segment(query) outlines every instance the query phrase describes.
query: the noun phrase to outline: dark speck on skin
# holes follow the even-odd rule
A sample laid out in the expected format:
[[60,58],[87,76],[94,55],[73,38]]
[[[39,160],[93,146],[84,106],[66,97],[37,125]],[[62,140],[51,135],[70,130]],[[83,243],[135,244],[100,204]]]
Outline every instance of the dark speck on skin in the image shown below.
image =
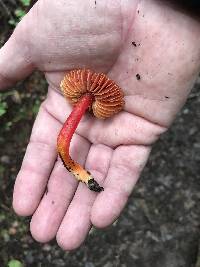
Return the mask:
[[140,12],[138,9],[137,13],[139,14]]
[[167,99],[169,99],[169,97],[167,96],[164,97]]
[[55,204],[55,201],[52,200],[51,204],[52,202],[52,205]]
[[95,7],[97,3],[96,0],[95,1]]
[[137,81],[138,80],[142,79],[141,78],[140,74],[136,74]]
[[137,47],[136,43],[133,41],[132,44],[133,46]]
[[114,135],[117,136],[119,135],[119,133],[118,129],[115,129],[114,131]]

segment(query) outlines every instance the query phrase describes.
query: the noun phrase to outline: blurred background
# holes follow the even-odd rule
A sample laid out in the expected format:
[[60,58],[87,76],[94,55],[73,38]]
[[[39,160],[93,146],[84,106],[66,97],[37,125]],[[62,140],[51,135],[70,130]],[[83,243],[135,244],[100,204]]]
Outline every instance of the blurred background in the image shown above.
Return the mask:
[[[151,156],[139,182],[130,198],[127,206],[119,219],[111,226],[104,230],[92,229],[86,241],[78,250],[71,252],[63,252],[54,241],[47,244],[39,244],[33,240],[29,231],[30,218],[21,218],[16,216],[12,209],[12,194],[15,178],[20,166],[30,134],[32,125],[40,104],[44,100],[47,89],[47,85],[42,74],[36,72],[30,77],[9,90],[0,93],[0,267],[8,266],[13,267],[59,267],[63,266],[76,267],[189,267],[200,267],[200,184],[200,78],[196,83],[189,97],[187,102],[169,131],[155,144]],[[26,14],[34,1],[26,0],[0,0],[0,47],[4,44],[21,18]]]

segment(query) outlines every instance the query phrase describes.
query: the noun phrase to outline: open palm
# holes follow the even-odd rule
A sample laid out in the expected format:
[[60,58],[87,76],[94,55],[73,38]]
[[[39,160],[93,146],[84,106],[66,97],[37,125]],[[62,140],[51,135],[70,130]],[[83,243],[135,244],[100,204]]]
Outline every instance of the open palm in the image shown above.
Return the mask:
[[[42,104],[36,120],[23,162],[15,184],[13,205],[16,212],[20,215],[33,215],[31,223],[31,231],[34,238],[41,242],[47,242],[56,236],[59,245],[67,250],[76,248],[83,242],[93,224],[98,227],[104,227],[110,224],[118,217],[126,202],[149,156],[151,145],[158,139],[159,135],[166,131],[178,111],[184,103],[191,87],[197,76],[199,68],[199,23],[190,17],[184,14],[156,1],[106,1],[40,0],[21,22],[7,43],[0,51],[0,88],[6,87],[30,74],[35,67],[44,72],[49,85],[47,98]],[[101,121],[89,114],[83,118],[73,138],[71,145],[71,157],[83,165],[105,189],[99,194],[90,191],[84,184],[79,183],[67,172],[62,163],[57,157],[56,142],[58,133],[71,110],[70,106],[59,91],[59,84],[65,73],[69,70],[85,67],[92,69],[97,72],[103,72],[118,83],[125,95],[125,105],[124,110],[112,118]]]

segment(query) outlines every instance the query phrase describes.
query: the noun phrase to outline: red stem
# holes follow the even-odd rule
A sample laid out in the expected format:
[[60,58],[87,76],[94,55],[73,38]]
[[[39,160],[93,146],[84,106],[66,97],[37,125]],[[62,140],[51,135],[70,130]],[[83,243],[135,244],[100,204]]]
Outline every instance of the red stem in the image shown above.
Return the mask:
[[82,117],[86,111],[92,103],[93,99],[91,95],[87,94],[85,94],[77,103],[74,107],[71,113],[64,124],[59,134],[58,139],[58,143],[62,142],[63,150],[64,148],[66,153],[67,151],[69,154],[69,148],[72,137]]
[[85,94],[77,103],[69,116],[63,126],[58,136],[57,142],[57,146],[58,152],[62,160],[64,165],[67,169],[69,171],[79,180],[87,184],[88,188],[92,190],[98,192],[102,191],[103,189],[93,178],[89,172],[87,171],[80,165],[73,160],[71,158],[69,154],[69,148],[72,137],[82,117],[86,111],[91,105],[93,101],[93,97],[89,94]]

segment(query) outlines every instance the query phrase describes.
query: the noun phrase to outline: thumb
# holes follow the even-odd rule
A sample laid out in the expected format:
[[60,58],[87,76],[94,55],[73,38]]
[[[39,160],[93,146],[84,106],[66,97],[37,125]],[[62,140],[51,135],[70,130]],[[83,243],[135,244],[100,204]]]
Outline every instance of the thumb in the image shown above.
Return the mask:
[[23,19],[18,25],[9,39],[5,44],[0,50],[0,90],[10,86],[29,75],[33,71],[34,67],[31,58],[30,47],[26,37],[28,36],[27,31],[28,29],[26,25],[25,19]]

